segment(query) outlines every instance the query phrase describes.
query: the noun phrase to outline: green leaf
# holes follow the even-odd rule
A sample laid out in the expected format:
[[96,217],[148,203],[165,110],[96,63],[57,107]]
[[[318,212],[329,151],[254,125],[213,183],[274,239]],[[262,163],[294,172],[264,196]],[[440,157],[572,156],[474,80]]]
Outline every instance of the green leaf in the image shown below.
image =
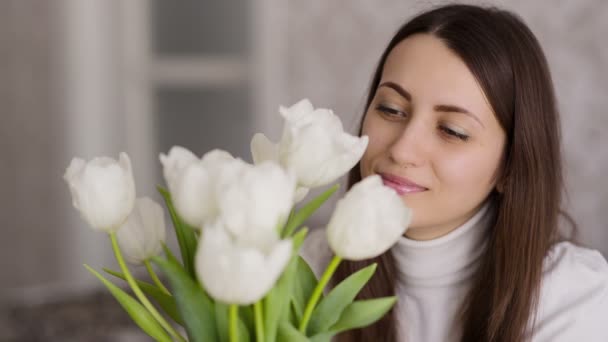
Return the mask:
[[194,268],[194,257],[197,246],[197,239],[194,232],[194,229],[181,220],[176,212],[172,202],[171,195],[168,191],[160,186],[156,187],[164,199],[170,214],[180,249],[181,254],[184,267],[192,277],[195,277]]
[[168,260],[157,257],[153,257],[151,260],[160,267],[163,272],[167,277],[172,287],[180,314],[184,321],[190,342],[217,341],[219,338],[216,326],[214,304],[197,282],[186,273],[184,269],[177,264]]
[[177,264],[180,265],[180,263],[178,259],[176,258],[172,252],[165,243],[162,243],[162,247],[166,257],[168,260]]
[[283,231],[283,237],[288,237],[292,235],[294,231],[308,219],[329,197],[338,190],[340,184],[336,184],[309,202],[305,205],[289,219]]
[[317,285],[318,281],[312,270],[305,260],[299,255],[296,270],[296,277],[291,298],[294,313],[298,323],[302,320],[303,313],[308,302],[308,301]]
[[288,319],[290,295],[289,294],[293,292],[295,274],[299,256],[297,253],[305,238],[308,231],[308,228],[303,228],[295,234],[292,240],[294,252],[288,264],[283,273],[275,285],[264,298],[263,306],[264,328],[266,342],[275,342],[277,335],[279,321],[283,319]]
[[229,341],[229,336],[228,307],[225,303],[215,302],[215,311],[216,325],[218,332],[220,342],[225,342]]
[[310,342],[330,342],[335,333],[331,332],[325,332],[314,336],[310,338]]
[[294,234],[292,239],[293,247],[294,253],[295,251],[297,255],[309,231],[307,227],[304,227],[300,229]]
[[345,308],[352,303],[359,292],[372,276],[378,264],[374,263],[356,272],[345,279],[333,289],[329,293],[326,297],[321,300],[313,312],[308,328],[307,333],[312,336],[325,331],[337,322]]
[[167,335],[165,331],[145,307],[136,300],[121,289],[109,281],[96,271],[87,265],[84,265],[86,269],[98,278],[108,289],[111,293],[139,327],[150,336],[158,341],[165,342],[171,342],[171,338]]
[[309,339],[305,335],[298,331],[298,329],[285,320],[280,322],[278,332],[278,341],[301,342],[309,342]]
[[248,328],[247,327],[240,316],[239,315],[238,319],[239,342],[249,342],[251,339]]
[[329,342],[337,334],[343,331],[366,327],[380,319],[392,308],[396,301],[396,297],[384,297],[375,299],[356,301],[348,305],[337,323],[326,332],[322,332],[310,338],[311,342]]
[[249,306],[239,306],[239,316],[242,321],[245,325],[248,331],[255,331],[255,327],[253,310],[251,305]]
[[288,313],[288,320],[293,326],[297,326],[301,320],[301,317],[299,320],[297,317],[294,305],[296,305],[294,303],[293,296],[292,299],[290,301],[290,309]]
[[375,298],[373,299],[356,301],[347,306],[343,312],[337,323],[332,326],[329,330],[335,333],[338,333],[342,331],[365,327],[375,322],[383,317],[393,306],[396,302],[397,298],[394,296],[389,297]]
[[[182,320],[176,305],[175,300],[172,296],[170,296],[163,292],[154,285],[150,283],[139,280],[136,279],[137,284],[144,293],[150,296],[155,299],[155,300],[169,317],[177,323],[183,326],[183,320]],[[113,276],[121,279],[126,280],[125,276],[121,273],[106,268],[102,268],[105,272]]]
[[[273,288],[269,292],[264,299],[264,329],[266,342],[273,342],[276,340],[279,322],[288,319],[289,309],[290,294],[293,290],[299,255],[294,252],[285,270]],[[305,229],[302,234],[301,232],[299,239],[303,241],[303,237],[307,234]]]

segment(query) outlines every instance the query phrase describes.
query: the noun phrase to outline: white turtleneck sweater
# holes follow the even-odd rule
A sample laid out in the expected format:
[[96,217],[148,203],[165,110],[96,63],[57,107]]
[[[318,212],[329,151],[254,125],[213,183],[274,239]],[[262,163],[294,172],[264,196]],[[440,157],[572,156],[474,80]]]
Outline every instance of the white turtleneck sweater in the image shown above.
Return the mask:
[[[468,221],[448,234],[437,239],[426,241],[417,241],[402,237],[391,250],[397,263],[397,289],[398,302],[395,312],[397,316],[399,340],[411,342],[453,342],[460,341],[462,329],[457,313],[467,292],[470,288],[473,273],[478,266],[487,242],[491,207],[485,206]],[[533,342],[608,342],[608,264],[599,252],[576,246],[568,242],[562,242],[555,245],[545,257],[539,302],[534,329],[529,329]],[[331,252],[328,247],[323,228],[311,232],[300,253],[319,277],[331,258]]]

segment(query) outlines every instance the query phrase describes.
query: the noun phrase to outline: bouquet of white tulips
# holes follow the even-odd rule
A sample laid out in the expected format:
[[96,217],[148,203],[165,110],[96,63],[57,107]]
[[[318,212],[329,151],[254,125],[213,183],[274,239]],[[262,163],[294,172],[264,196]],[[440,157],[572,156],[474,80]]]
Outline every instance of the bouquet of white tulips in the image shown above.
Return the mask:
[[[330,109],[314,109],[309,100],[303,100],[289,108],[279,108],[285,123],[281,141],[275,144],[261,134],[256,134],[251,141],[252,165],[221,150],[211,150],[200,158],[185,148],[176,147],[159,156],[168,190],[158,187],[170,214],[180,250],[181,262],[165,244],[165,221],[162,207],[149,198],[136,198],[130,158],[122,152],[118,161],[103,156],[87,162],[74,157],[65,174],[74,206],[91,227],[109,234],[120,271],[104,270],[109,274],[126,281],[134,295],[129,294],[87,265],[84,266],[103,283],[140,328],[157,341],[328,341],[339,332],[369,325],[384,316],[395,303],[396,297],[355,300],[358,293],[373,275],[375,263],[352,274],[324,295],[324,290],[341,260],[360,260],[375,257],[389,249],[405,231],[412,216],[394,190],[384,186],[378,176],[371,176],[356,184],[338,203],[326,228],[328,243],[335,254],[319,281],[298,252],[307,234],[305,220],[338,189],[336,184],[295,211],[295,204],[303,200],[310,189],[331,184],[355,166],[367,148],[368,138],[352,136],[344,132],[341,121]],[[143,281],[134,278],[125,261],[146,266],[151,281]],[[168,284],[164,285],[155,272],[152,263],[161,270]]]

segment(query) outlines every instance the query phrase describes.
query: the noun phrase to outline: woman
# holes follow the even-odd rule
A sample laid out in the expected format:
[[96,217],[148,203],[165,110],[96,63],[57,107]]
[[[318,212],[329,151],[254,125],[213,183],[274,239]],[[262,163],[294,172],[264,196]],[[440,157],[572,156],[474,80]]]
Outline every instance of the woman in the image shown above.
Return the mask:
[[[372,81],[359,133],[370,137],[369,146],[359,164],[350,173],[349,186],[370,175],[380,174],[387,186],[394,188],[413,211],[413,220],[405,235],[391,250],[375,260],[363,262],[343,262],[337,273],[339,280],[371,262],[379,262],[378,271],[359,297],[368,298],[398,294],[399,300],[393,312],[374,325],[339,337],[339,341],[535,341],[608,341],[608,267],[601,254],[562,240],[558,233],[558,219],[563,188],[558,111],[547,62],[536,38],[518,17],[502,10],[464,5],[448,5],[419,15],[400,28],[382,55]],[[319,263],[324,236],[314,233],[302,253],[313,263]]]

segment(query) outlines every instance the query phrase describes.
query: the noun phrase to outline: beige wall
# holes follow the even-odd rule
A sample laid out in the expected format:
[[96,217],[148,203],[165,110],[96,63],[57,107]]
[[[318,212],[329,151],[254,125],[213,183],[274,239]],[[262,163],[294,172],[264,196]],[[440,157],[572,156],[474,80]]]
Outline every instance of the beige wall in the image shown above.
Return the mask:
[[[88,158],[107,153],[117,154],[124,144],[121,119],[116,109],[118,100],[106,91],[119,88],[111,82],[111,75],[95,64],[111,62],[103,53],[112,49],[94,49],[104,45],[94,43],[92,47],[74,41],[74,31],[65,30],[69,20],[85,20],[89,18],[75,18],[65,11],[67,1],[21,0],[0,0],[0,124],[0,188],[2,192],[0,199],[0,302],[7,297],[43,300],[56,294],[71,294],[99,284],[82,267],[83,263],[113,266],[108,238],[88,230],[71,205],[69,192],[62,178],[66,167],[73,156]],[[90,31],[83,34],[91,41],[98,40]],[[78,45],[78,49],[68,49],[67,45]],[[88,0],[86,6],[94,3]]]
[[63,257],[61,237],[66,229],[67,209],[68,203],[59,200],[60,183],[55,180],[61,177],[63,164],[67,155],[60,159],[65,142],[64,126],[66,122],[58,109],[57,71],[53,55],[56,51],[52,42],[54,22],[49,2],[13,1],[1,1],[0,6],[0,124],[0,214],[0,228],[2,232],[0,240],[0,279],[3,287],[11,288],[29,282],[51,282],[62,276],[59,264]]

